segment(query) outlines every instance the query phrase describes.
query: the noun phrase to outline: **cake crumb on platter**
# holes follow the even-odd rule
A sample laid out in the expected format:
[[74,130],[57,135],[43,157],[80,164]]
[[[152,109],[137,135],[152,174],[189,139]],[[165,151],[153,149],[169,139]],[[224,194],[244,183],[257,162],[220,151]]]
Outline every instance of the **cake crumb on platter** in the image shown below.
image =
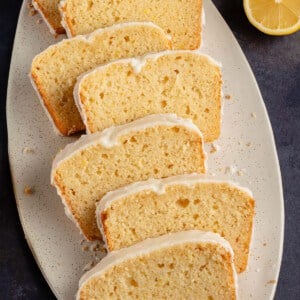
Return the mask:
[[33,193],[35,192],[33,187],[25,186],[24,190],[24,194],[29,195],[35,194]]
[[270,280],[266,283],[269,284],[276,284],[277,281],[273,279],[274,280]]
[[37,13],[37,11],[33,8],[32,7],[29,11],[29,15],[32,16],[36,15]]
[[89,246],[84,246],[83,245],[82,250],[85,252],[89,251]]
[[245,170],[244,169],[240,169],[242,170],[239,170],[236,172],[238,176],[243,176],[245,174]]
[[220,146],[214,143],[211,143],[211,146],[210,153],[213,154],[219,151],[220,150]]
[[33,3],[32,5],[31,1],[27,3],[27,7],[28,9],[32,9],[33,7]]
[[227,166],[225,169],[225,174],[230,174],[234,175],[237,171],[237,167],[232,165],[231,166]]
[[256,118],[257,117],[255,112],[252,112],[251,115],[252,118]]
[[43,22],[43,20],[41,19],[39,19],[35,22],[38,24],[44,23]]
[[82,247],[81,246],[83,252],[89,252],[95,255],[98,253],[107,253],[107,251],[104,244],[102,242],[98,241],[88,241],[84,239],[79,242]]
[[107,250],[104,246],[100,248],[100,252],[105,253],[106,255],[107,251]]
[[36,15],[37,13],[37,12],[34,8],[34,7],[31,2],[31,1],[27,3],[27,8],[29,11],[29,15],[32,16]]
[[90,261],[92,262],[88,262],[83,268],[84,273],[85,272],[90,270],[91,269],[95,266],[95,262],[94,261]]
[[232,98],[233,97],[229,94],[225,94],[225,99],[227,100],[231,100]]
[[22,152],[25,154],[31,154],[35,153],[34,149],[29,147],[24,147]]
[[96,251],[100,251],[100,244],[96,243],[98,244],[92,245],[91,246],[91,251],[96,252]]

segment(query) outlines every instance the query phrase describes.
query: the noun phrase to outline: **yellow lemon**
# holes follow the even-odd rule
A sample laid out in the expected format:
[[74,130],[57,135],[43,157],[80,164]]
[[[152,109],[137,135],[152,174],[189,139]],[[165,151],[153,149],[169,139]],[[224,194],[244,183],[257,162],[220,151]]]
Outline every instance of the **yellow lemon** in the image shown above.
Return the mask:
[[244,9],[249,20],[251,24],[261,31],[267,34],[274,35],[286,35],[294,33],[300,29],[300,0],[244,0]]

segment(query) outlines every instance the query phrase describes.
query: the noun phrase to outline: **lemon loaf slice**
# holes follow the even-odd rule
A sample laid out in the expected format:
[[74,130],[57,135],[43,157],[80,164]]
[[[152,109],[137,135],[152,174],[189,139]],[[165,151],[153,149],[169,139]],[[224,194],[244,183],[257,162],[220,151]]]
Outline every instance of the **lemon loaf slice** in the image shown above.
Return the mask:
[[85,129],[84,125],[82,121],[73,99],[73,89],[78,76],[85,72],[90,70],[102,63],[106,63],[112,60],[144,54],[150,52],[157,52],[170,48],[170,41],[162,29],[151,23],[127,23],[117,25],[112,27],[97,31],[88,36],[81,36],[71,39],[62,41],[55,45],[51,46],[34,58],[31,68],[31,76],[33,85],[41,99],[43,105],[46,109],[58,130],[63,135],[68,135]]
[[151,115],[124,125],[110,128],[98,133],[81,137],[77,142],[69,145],[57,155],[53,163],[52,172],[52,184],[55,185],[66,206],[68,212],[81,229],[82,232],[90,241],[101,237],[96,222],[96,203],[108,192],[134,182],[151,178],[160,178],[187,173],[196,172],[205,173],[205,153],[203,149],[203,139],[200,131],[191,121],[179,118],[174,115],[165,115]]
[[191,0],[187,1],[177,0],[127,0],[119,1],[103,0],[99,1],[77,0],[62,0],[60,6],[63,20],[62,23],[69,37],[72,37],[81,34],[87,34],[99,28],[110,26],[117,23],[135,21],[149,21],[153,22],[162,28],[171,36],[174,49],[187,49],[192,50],[198,48],[201,42],[202,20],[202,0]]
[[59,9],[59,6],[60,0],[32,0],[32,4],[35,9],[39,12],[49,29],[52,34],[61,34],[65,33],[65,30],[61,23],[61,17]]
[[221,94],[222,82],[220,65],[208,56],[194,51],[167,51],[153,54],[138,58],[123,59],[101,66],[79,78],[74,90],[74,98],[88,132],[96,132],[113,125],[126,123],[149,114],[162,113],[175,113],[184,118],[190,118],[202,131],[205,141],[209,142],[218,138],[220,134],[221,120]]
[[237,298],[237,280],[233,260],[233,252],[229,243],[218,235],[210,232],[190,231],[174,233],[155,238],[145,240],[133,246],[110,253],[92,269],[80,279],[76,300],[101,299],[197,299],[201,300],[214,299],[232,300]]
[[150,237],[156,237],[171,232],[195,229],[216,232],[229,241],[235,252],[235,263],[237,271],[241,272],[246,270],[252,231],[254,212],[254,202],[251,192],[230,182],[205,179],[201,175],[193,174],[172,177],[164,179],[151,179],[147,181],[136,183],[108,193],[102,198],[97,207],[96,213],[98,225],[105,238],[108,250],[112,251],[129,246]]

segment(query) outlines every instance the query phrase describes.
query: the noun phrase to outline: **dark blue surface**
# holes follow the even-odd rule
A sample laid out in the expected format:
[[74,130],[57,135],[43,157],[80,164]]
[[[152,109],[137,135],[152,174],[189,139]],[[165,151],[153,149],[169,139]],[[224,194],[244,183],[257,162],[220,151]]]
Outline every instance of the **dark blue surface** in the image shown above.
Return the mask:
[[[270,37],[259,32],[248,23],[242,8],[242,1],[235,0],[214,0],[214,2],[229,25],[244,51],[255,74],[267,107],[273,127],[281,166],[284,188],[286,216],[285,239],[283,262],[279,282],[275,299],[300,299],[300,201],[299,197],[300,193],[300,33],[284,37]],[[28,247],[19,221],[10,179],[7,151],[7,140],[5,110],[7,77],[15,29],[19,11],[22,0],[1,0],[0,5],[0,299],[53,299],[54,297],[46,283],[35,262]]]

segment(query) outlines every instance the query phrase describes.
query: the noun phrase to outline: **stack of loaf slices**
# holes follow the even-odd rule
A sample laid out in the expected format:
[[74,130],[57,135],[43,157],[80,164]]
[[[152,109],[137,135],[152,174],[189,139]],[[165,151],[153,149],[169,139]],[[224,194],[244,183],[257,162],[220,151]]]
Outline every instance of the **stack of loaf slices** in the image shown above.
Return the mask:
[[87,240],[104,240],[108,255],[81,278],[76,299],[237,299],[237,273],[244,272],[247,266],[254,216],[254,200],[250,191],[231,182],[208,178],[205,174],[207,170],[204,143],[215,141],[221,135],[222,85],[221,65],[212,58],[200,52],[203,17],[201,0],[130,0],[126,1],[96,0],[34,0],[33,5],[41,14],[54,34],[67,33],[68,38],[48,48],[34,58],[30,73],[33,86],[56,132],[64,136],[85,132],[77,141],[66,146],[54,159],[51,176],[51,180],[63,202],[67,216],[73,221]]

